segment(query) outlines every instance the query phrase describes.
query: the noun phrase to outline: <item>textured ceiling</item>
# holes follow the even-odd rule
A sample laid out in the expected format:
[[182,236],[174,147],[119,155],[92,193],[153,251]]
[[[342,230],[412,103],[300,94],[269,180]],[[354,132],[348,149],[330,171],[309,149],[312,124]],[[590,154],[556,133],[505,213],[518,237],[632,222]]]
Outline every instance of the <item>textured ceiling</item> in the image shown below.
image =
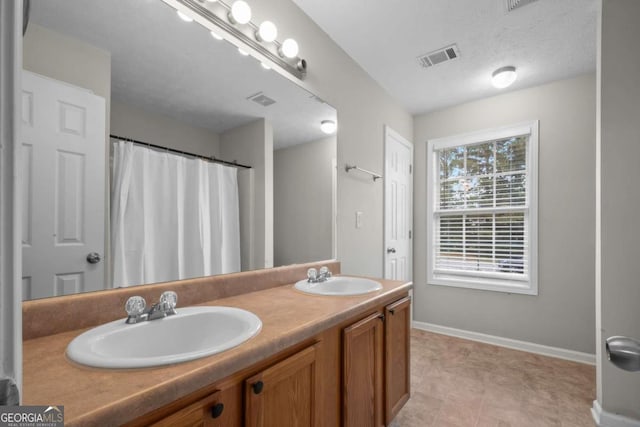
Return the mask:
[[[490,75],[497,68],[508,65],[517,66],[518,78],[514,85],[501,91],[518,89],[594,71],[596,66],[596,36],[597,0],[539,0],[511,12],[506,13],[506,0],[410,0],[394,1],[366,0],[292,0],[306,13],[367,72],[411,113],[421,113],[501,93],[490,84]],[[458,59],[428,68],[419,66],[416,58],[422,54],[450,45],[457,42],[461,55]]]
[[[186,23],[180,20],[174,10],[159,0],[32,0],[32,21],[55,31],[81,40],[111,52],[112,64],[112,95],[113,99],[220,133],[262,117],[271,121],[274,131],[274,148],[280,148],[326,137],[319,129],[320,120],[336,118],[336,111],[328,105],[317,101],[312,95],[275,72],[264,70],[253,57],[241,56],[231,44],[214,40],[204,28],[195,23]],[[265,107],[245,99],[258,91],[275,100],[275,104]]]

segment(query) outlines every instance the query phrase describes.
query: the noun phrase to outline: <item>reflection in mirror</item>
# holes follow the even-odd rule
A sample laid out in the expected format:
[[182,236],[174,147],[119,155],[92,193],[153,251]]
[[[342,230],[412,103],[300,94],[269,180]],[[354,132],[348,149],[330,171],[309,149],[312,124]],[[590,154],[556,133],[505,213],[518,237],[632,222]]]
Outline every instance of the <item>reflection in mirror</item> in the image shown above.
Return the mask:
[[336,138],[319,130],[322,120],[336,121],[336,111],[319,98],[248,56],[241,56],[233,45],[215,39],[199,24],[182,22],[171,7],[159,1],[119,0],[32,0],[30,23],[24,39],[23,73],[23,296],[28,299],[261,268],[330,258],[335,254]]

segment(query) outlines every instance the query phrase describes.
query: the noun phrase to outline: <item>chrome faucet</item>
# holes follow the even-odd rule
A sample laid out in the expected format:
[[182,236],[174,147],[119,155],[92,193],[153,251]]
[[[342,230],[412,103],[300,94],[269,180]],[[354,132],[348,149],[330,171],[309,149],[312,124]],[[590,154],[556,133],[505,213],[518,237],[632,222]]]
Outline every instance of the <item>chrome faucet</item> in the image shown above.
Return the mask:
[[322,266],[319,271],[314,268],[310,268],[307,272],[307,281],[310,283],[318,283],[327,281],[332,275],[330,271],[327,266]]
[[177,302],[177,294],[172,291],[166,291],[162,293],[159,301],[146,310],[146,302],[143,297],[137,296],[130,297],[125,304],[125,309],[128,315],[126,322],[128,324],[133,324],[145,321],[150,321],[166,317],[170,315],[178,314],[175,309]]

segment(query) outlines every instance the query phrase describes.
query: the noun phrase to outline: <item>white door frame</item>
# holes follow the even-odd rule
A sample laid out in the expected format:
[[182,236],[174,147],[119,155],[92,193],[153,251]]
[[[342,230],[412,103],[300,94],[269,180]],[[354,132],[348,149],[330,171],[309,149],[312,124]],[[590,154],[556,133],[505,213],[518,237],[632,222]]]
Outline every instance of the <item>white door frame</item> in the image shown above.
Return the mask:
[[0,114],[0,317],[0,381],[15,384],[21,397],[22,383],[22,301],[21,283],[22,271],[21,246],[22,232],[20,211],[21,197],[21,183],[19,174],[21,137],[21,91],[23,4],[22,0],[0,2],[0,83],[1,103]]
[[[388,165],[388,151],[389,137],[393,136],[394,140],[409,148],[411,158],[410,163],[413,169],[413,162],[414,148],[412,143],[387,125],[384,125],[384,171],[385,183],[384,190],[383,221],[384,225],[383,230],[383,246],[382,250],[383,270],[383,276],[386,277],[387,271],[386,254],[386,250],[388,246],[387,237],[387,230],[388,226],[387,215],[387,205],[388,199],[386,181],[386,177],[389,176]],[[413,171],[411,174],[410,188],[408,194],[408,202],[410,206],[409,211],[409,219],[411,238],[411,243],[408,254],[409,266],[409,270],[413,277],[413,188]]]

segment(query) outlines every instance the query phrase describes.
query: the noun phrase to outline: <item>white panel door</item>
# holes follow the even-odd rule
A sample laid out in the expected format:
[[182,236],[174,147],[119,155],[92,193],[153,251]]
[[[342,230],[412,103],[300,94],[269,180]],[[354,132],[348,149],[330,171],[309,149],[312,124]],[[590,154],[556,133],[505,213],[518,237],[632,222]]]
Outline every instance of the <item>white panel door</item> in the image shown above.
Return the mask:
[[385,199],[384,266],[384,278],[398,280],[412,280],[412,176],[413,145],[389,127],[385,127],[385,171],[384,176],[385,188],[384,195]]
[[[23,75],[22,110],[22,135],[23,141],[22,168],[23,198],[22,204],[23,290],[24,300],[104,289],[105,209],[105,100],[87,90],[25,71]],[[98,254],[100,261],[94,256],[90,263],[88,257],[90,253]]]

